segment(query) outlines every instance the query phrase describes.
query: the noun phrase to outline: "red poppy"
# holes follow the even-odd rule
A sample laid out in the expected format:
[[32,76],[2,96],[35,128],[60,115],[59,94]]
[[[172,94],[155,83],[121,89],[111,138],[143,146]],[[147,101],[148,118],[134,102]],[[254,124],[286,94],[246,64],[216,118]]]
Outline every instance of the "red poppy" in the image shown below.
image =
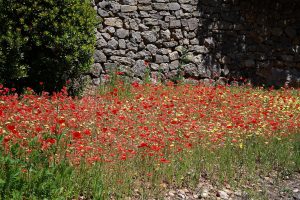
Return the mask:
[[78,131],[73,131],[72,133],[73,139],[81,139],[82,138],[82,134]]

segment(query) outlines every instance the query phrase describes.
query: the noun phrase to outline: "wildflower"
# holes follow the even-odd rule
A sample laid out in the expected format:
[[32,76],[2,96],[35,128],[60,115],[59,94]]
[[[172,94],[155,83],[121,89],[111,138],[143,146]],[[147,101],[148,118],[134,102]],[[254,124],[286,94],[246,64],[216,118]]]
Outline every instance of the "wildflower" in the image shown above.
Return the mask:
[[81,139],[82,137],[81,133],[78,131],[73,131],[72,133],[73,139]]

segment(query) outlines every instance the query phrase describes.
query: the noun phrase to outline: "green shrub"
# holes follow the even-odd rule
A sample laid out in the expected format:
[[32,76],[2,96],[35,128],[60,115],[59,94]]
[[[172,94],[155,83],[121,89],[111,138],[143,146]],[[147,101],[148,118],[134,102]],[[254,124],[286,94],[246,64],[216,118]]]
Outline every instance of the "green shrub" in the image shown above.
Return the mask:
[[[74,92],[80,90],[80,84],[75,85],[78,81],[81,73],[87,71],[92,63],[92,59],[94,48],[95,38],[96,13],[93,9],[89,0],[0,0],[0,82],[7,84],[25,84],[37,90],[42,89],[52,92],[60,90],[65,84],[67,80],[71,80],[70,89]],[[39,84],[39,82],[44,82],[43,88]]]

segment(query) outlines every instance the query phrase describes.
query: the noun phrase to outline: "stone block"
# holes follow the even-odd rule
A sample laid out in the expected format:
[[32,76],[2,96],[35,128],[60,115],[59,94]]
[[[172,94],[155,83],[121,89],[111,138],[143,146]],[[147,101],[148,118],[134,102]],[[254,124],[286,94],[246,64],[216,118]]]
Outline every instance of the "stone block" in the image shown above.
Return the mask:
[[117,29],[115,33],[115,37],[116,36],[121,39],[127,38],[129,35],[129,30],[128,30],[121,28],[122,29]]
[[169,9],[169,10],[174,11],[180,10],[181,7],[180,4],[173,2],[172,3],[168,3],[167,5]]
[[104,22],[105,25],[114,27],[121,28],[123,27],[123,21],[121,19],[117,18],[106,18],[105,17]]
[[171,20],[170,23],[170,28],[181,28],[181,21],[179,20]]
[[121,12],[132,12],[137,11],[138,6],[137,8],[137,6],[125,5],[121,5]]

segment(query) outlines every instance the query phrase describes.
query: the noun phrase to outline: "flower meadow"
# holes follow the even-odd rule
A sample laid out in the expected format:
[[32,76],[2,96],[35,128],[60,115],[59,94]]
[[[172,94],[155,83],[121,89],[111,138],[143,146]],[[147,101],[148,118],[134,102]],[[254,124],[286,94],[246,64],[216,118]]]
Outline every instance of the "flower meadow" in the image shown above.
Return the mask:
[[93,95],[86,95],[81,98],[72,98],[67,95],[66,89],[52,95],[47,93],[35,94],[29,87],[24,95],[18,95],[11,89],[0,87],[0,199],[78,199],[81,195],[88,199],[122,199],[138,192],[141,198],[159,197],[167,187],[193,187],[202,175],[217,184],[229,183],[236,186],[255,181],[260,175],[269,173],[275,170],[279,175],[300,171],[300,91],[295,89],[282,89],[278,90],[255,88],[248,86],[236,87],[232,86],[176,85],[170,83],[166,85],[134,84],[116,84],[112,86],[104,86]]

